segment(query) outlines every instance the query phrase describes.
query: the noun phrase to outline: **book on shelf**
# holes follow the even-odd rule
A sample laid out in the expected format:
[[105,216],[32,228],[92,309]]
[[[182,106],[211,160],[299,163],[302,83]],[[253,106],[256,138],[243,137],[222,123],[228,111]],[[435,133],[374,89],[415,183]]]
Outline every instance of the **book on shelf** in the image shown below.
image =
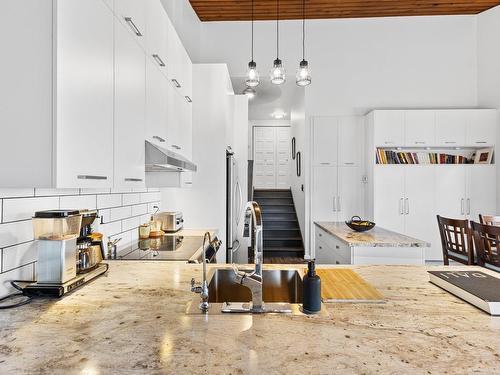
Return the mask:
[[379,148],[376,152],[376,164],[424,164],[422,165],[430,164],[468,164],[472,161],[464,155],[455,155],[443,153],[429,152],[412,152],[388,150]]

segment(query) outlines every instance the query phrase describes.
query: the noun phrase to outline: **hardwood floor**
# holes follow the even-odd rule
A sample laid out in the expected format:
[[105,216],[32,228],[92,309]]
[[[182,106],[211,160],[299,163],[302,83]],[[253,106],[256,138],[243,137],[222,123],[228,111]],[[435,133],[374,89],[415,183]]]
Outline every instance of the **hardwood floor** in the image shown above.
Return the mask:
[[264,260],[264,264],[305,264],[305,259],[297,257],[265,257]]

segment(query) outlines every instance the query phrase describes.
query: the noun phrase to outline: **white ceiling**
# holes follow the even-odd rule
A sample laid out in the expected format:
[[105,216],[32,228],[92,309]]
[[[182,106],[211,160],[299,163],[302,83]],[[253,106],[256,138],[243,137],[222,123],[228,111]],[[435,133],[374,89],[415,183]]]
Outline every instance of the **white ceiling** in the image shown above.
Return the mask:
[[[267,72],[260,71],[261,82],[255,89],[257,93],[255,97],[249,101],[249,120],[274,120],[273,114],[280,113],[285,113],[284,120],[290,120],[290,114],[292,109],[293,103],[297,101],[297,97],[304,94],[304,89],[299,87],[295,83],[295,77],[288,75],[287,80],[283,85],[272,85],[267,77]],[[245,77],[231,77],[234,90],[236,94],[241,94],[245,87]]]

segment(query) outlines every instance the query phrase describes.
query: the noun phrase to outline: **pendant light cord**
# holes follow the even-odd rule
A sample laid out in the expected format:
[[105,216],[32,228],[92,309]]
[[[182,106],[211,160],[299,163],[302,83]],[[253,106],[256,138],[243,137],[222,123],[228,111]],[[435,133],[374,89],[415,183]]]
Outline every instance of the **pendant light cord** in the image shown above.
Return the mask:
[[276,22],[277,40],[277,59],[279,59],[279,9],[280,3],[279,5],[279,0],[277,0],[277,4],[276,13],[277,17],[276,18]]
[[305,60],[305,0],[303,0],[303,16],[302,31],[302,35],[303,53],[303,60]]

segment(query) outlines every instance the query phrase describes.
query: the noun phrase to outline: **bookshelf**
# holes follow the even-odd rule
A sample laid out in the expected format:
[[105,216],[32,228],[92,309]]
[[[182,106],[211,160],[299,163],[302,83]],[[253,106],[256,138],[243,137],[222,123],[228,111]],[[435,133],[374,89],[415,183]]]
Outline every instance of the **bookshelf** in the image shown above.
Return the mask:
[[380,165],[472,165],[476,164],[476,156],[478,152],[485,152],[487,149],[492,155],[489,161],[480,164],[495,164],[494,157],[494,147],[485,148],[463,147],[444,148],[438,147],[413,148],[403,147],[376,147],[375,152],[375,164]]

